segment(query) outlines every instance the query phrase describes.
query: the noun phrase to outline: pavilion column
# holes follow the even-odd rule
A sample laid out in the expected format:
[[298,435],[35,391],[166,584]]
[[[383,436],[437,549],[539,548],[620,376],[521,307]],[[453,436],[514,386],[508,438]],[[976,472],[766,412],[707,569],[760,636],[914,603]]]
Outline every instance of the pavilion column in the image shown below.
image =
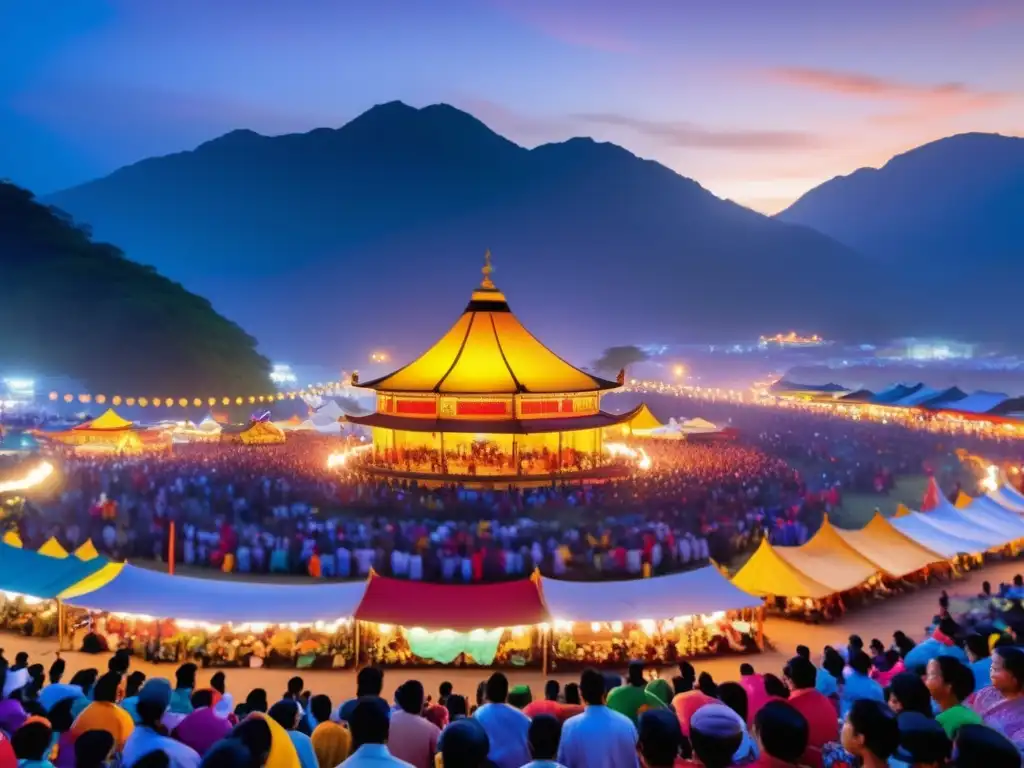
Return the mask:
[[446,463],[446,458],[444,442],[444,435],[443,431],[439,433],[440,437],[440,465],[442,474],[447,472]]
[[518,477],[520,473],[520,463],[518,453],[517,436],[514,432],[512,435],[512,457],[515,473]]
[[562,461],[563,439],[563,434],[560,430],[558,433],[558,445],[557,468],[557,472],[561,474],[562,468]]

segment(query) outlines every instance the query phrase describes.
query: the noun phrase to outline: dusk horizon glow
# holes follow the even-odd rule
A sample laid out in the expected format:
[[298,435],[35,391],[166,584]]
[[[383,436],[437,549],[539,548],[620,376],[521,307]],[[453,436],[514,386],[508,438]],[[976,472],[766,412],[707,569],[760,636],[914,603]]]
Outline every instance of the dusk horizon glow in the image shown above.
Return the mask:
[[500,134],[528,148],[581,135],[609,141],[695,180],[715,194],[772,214],[824,180],[867,166],[878,167],[894,155],[948,135],[975,131],[1020,135],[1024,109],[1019,74],[1024,68],[1024,4],[997,0],[969,5],[953,0],[893,4],[875,0],[848,7],[815,7],[793,0],[766,5],[746,0],[721,7],[652,1],[623,6],[603,0],[544,3],[539,0],[453,0],[438,9],[395,1],[339,3],[317,0],[296,8],[268,2],[184,0],[173,5],[147,1],[85,0],[55,16],[31,4],[0,10],[0,25],[15,32],[0,56],[7,77],[0,84],[0,175],[43,195],[91,180],[145,158],[188,150],[237,128],[272,135],[339,127],[376,104],[397,100],[419,107],[444,102],[471,113]]

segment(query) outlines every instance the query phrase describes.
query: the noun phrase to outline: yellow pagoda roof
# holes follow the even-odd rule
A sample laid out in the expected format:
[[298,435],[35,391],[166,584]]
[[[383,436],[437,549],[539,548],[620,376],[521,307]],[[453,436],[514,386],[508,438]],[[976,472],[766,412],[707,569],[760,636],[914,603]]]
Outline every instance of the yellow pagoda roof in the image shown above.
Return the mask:
[[407,365],[390,374],[356,386],[382,391],[418,393],[484,394],[553,393],[591,392],[617,388],[617,383],[594,376],[575,367],[558,356],[532,335],[511,311],[503,293],[496,288],[490,278],[491,267],[489,251],[485,257],[484,279],[480,287],[474,291],[464,312],[446,334],[424,353]]
[[126,420],[120,416],[112,409],[108,409],[97,418],[73,428],[76,430],[93,430],[114,431],[130,429],[134,426],[131,421]]

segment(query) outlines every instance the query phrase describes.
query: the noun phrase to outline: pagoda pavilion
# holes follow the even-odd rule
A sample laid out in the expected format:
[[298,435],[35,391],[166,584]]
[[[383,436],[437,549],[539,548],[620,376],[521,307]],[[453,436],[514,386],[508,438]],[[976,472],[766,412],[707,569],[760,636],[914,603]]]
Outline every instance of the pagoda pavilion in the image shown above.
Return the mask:
[[419,480],[516,482],[521,480],[604,479],[630,472],[629,466],[603,452],[603,430],[630,422],[640,408],[617,416],[600,410],[601,394],[622,386],[624,374],[616,381],[606,380],[574,367],[547,348],[522,325],[491,278],[490,252],[486,253],[482,280],[459,319],[434,345],[416,359],[392,373],[361,384],[354,375],[353,385],[376,391],[376,412],[365,416],[347,416],[348,421],[372,428],[374,452],[364,461],[369,470],[391,476],[414,477]]

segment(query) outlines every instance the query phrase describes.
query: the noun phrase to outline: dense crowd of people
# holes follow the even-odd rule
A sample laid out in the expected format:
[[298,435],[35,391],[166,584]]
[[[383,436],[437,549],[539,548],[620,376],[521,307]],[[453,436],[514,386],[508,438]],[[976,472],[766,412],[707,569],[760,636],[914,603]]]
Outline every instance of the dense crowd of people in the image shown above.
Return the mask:
[[[584,486],[565,484],[528,489],[472,490],[455,486],[429,489],[408,483],[375,480],[352,466],[327,470],[327,457],[339,448],[339,439],[296,435],[282,446],[178,445],[171,454],[136,457],[61,457],[61,492],[56,498],[31,497],[20,525],[21,539],[31,547],[54,535],[71,550],[89,538],[101,552],[119,558],[167,560],[173,520],[176,562],[250,573],[283,573],[355,578],[374,570],[401,578],[446,581],[479,581],[523,577],[538,567],[544,574],[570,578],[628,577],[682,570],[712,560],[728,563],[767,534],[777,543],[799,545],[812,535],[824,513],[841,504],[845,492],[886,493],[899,476],[928,469],[948,480],[956,476],[958,464],[943,436],[872,422],[858,422],[816,414],[731,405],[719,414],[716,404],[701,404],[709,416],[738,427],[738,442],[644,441],[654,466],[620,481]],[[979,445],[993,456],[1013,449],[995,441]]]
[[402,681],[389,696],[383,669],[367,666],[358,673],[356,697],[342,701],[308,689],[302,677],[293,677],[280,697],[256,688],[236,702],[221,670],[200,685],[200,670],[194,662],[178,666],[173,681],[132,670],[132,656],[122,651],[110,657],[106,671],[82,669],[65,682],[65,662],[59,658],[46,670],[20,652],[11,663],[0,652],[0,768],[95,768],[112,764],[130,768],[322,768],[381,766],[428,768],[731,768],[740,766],[830,768],[935,768],[1020,768],[1024,746],[1024,653],[1014,632],[985,638],[959,626],[943,600],[929,637],[917,644],[897,630],[890,645],[852,635],[843,647],[826,646],[817,663],[804,645],[777,673],[758,673],[751,663],[741,663],[737,680],[718,681],[684,661],[673,679],[658,678],[639,661],[630,664],[626,676],[584,669],[577,685],[549,680],[540,695],[496,672],[470,693],[443,682],[434,698],[416,678]]

